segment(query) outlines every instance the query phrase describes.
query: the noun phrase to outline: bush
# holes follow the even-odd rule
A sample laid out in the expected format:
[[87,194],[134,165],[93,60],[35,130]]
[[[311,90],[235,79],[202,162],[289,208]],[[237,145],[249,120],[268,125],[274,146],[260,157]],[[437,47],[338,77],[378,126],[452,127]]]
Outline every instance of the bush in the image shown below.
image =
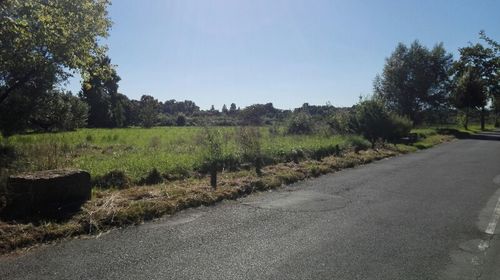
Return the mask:
[[286,130],[288,134],[296,134],[300,135],[305,134],[311,134],[313,131],[314,126],[313,124],[312,117],[308,114],[303,112],[299,112],[291,116],[291,117],[288,121]]
[[221,130],[205,128],[202,137],[206,149],[204,157],[204,165],[208,166],[211,178],[211,186],[215,189],[217,186],[217,173],[222,167],[222,163],[224,159],[223,154],[222,145],[223,144]]
[[380,101],[371,99],[363,101],[356,105],[354,118],[351,119],[350,127],[352,127],[355,132],[364,136],[371,144],[373,149],[376,142],[380,139],[386,141],[396,141],[409,134],[412,125],[411,121],[404,117],[389,112]]
[[131,186],[131,180],[125,173],[125,172],[118,170],[114,170],[102,176],[97,178],[96,177],[94,184],[99,187],[102,188],[111,188],[115,187],[119,189],[123,189],[127,188]]
[[401,138],[405,137],[409,135],[412,128],[412,123],[408,118],[398,115],[399,114],[390,113],[388,117],[389,125],[389,129],[386,131],[387,133],[384,138],[389,141],[393,142],[397,142],[401,140]]
[[341,134],[349,134],[353,132],[351,126],[353,115],[348,112],[342,111],[338,111],[340,112],[337,112],[329,118],[328,123],[328,124],[330,128],[334,133]]
[[254,164],[256,173],[260,176],[262,174],[261,169],[263,164],[262,160],[261,141],[261,135],[259,129],[254,127],[240,127],[237,134],[238,134],[237,140],[243,157],[243,160],[251,162]]
[[176,125],[179,126],[186,126],[187,122],[187,119],[185,115],[181,113],[177,115],[176,121]]
[[364,138],[360,136],[356,135],[351,135],[350,137],[349,135],[347,142],[349,145],[356,153],[362,150],[366,150],[371,147],[371,143]]
[[142,185],[149,185],[158,184],[163,182],[163,178],[159,171],[155,168],[153,168],[148,174],[148,175],[140,180],[139,184]]

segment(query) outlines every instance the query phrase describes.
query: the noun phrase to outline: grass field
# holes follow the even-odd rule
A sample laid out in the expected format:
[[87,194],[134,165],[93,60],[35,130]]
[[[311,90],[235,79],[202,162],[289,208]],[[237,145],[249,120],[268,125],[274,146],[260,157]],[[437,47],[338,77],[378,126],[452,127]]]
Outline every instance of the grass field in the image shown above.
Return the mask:
[[[5,140],[21,154],[18,164],[19,169],[25,171],[34,171],[68,167],[77,168],[89,171],[94,179],[115,170],[123,171],[133,182],[137,182],[155,168],[162,174],[169,176],[187,176],[202,165],[205,152],[203,144],[204,127],[161,127],[149,129],[139,128],[111,129],[83,129],[72,132],[37,134],[17,135]],[[352,142],[364,142],[359,137],[355,138],[343,136],[319,135],[285,135],[281,133],[273,133],[267,128],[260,128],[262,139],[262,151],[266,158],[266,162],[273,163],[285,161],[292,155],[297,153],[305,158],[310,157],[322,152],[327,154],[334,150],[335,144],[344,149]],[[231,127],[216,128],[221,131],[223,142],[223,156],[241,162],[241,153],[236,142],[237,128]]]
[[[135,184],[155,168],[165,177],[188,177],[202,166],[206,151],[203,144],[206,128],[198,127],[158,127],[149,129],[141,128],[107,129],[83,129],[71,132],[36,134],[17,135],[1,141],[15,148],[19,156],[16,163],[16,171],[32,171],[71,167],[89,171],[93,178],[98,178],[116,170],[123,171]],[[289,161],[291,157],[298,156],[305,158],[319,158],[333,154],[336,144],[342,149],[355,145],[369,145],[362,138],[354,136],[334,136],[327,134],[301,135],[286,135],[281,132],[274,132],[265,126],[260,128],[263,155],[267,164]],[[223,152],[228,161],[243,163],[241,153],[236,140],[239,130],[234,127],[213,128],[221,132],[223,140]],[[430,147],[444,140],[443,135],[436,132],[441,128],[450,128],[465,132],[455,126],[416,128],[412,132],[418,134],[422,138],[412,146],[420,149]],[[478,132],[480,127],[473,124],[468,132]]]
[[[392,156],[430,147],[454,138],[454,133],[468,133],[449,126],[416,128],[412,132],[419,135],[417,142],[397,145],[388,144],[358,152],[354,148],[370,144],[358,136],[342,136],[322,135],[292,136],[281,133],[273,133],[267,128],[261,128],[263,153],[277,163],[264,168],[262,176],[257,176],[254,170],[243,170],[232,172],[222,172],[217,190],[211,188],[206,176],[193,176],[185,180],[167,180],[153,185],[120,189],[94,189],[92,199],[86,202],[79,211],[67,219],[53,220],[0,221],[0,254],[36,244],[83,234],[95,234],[112,228],[135,224],[168,214],[172,214],[186,208],[213,204],[225,199],[234,199],[253,192],[278,188],[283,185]],[[20,156],[13,172],[61,167],[74,167],[88,170],[94,178],[115,170],[121,170],[136,181],[146,175],[153,167],[164,173],[173,173],[185,171],[193,172],[203,161],[204,151],[202,140],[205,132],[203,128],[196,127],[170,128],[86,129],[63,133],[18,135],[1,141],[15,147]],[[220,128],[224,139],[224,154],[239,157],[239,151],[236,139],[238,131],[235,127]],[[285,158],[299,152],[304,155],[298,163]],[[337,144],[343,150],[340,155],[330,155]],[[446,133],[441,128],[449,129]]]

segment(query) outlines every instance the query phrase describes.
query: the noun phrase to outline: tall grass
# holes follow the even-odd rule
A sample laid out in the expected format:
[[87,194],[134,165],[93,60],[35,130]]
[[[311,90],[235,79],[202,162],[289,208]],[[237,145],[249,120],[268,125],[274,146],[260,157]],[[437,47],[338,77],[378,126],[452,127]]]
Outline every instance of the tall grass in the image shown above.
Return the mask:
[[[23,169],[29,171],[68,167],[84,169],[90,172],[93,177],[100,177],[112,171],[117,170],[123,171],[134,181],[138,181],[147,176],[151,170],[156,169],[162,174],[185,174],[198,169],[203,164],[204,154],[203,145],[200,145],[203,135],[203,129],[198,127],[160,127],[151,129],[137,128],[115,129],[83,129],[71,132],[18,135],[8,138],[9,144],[14,146],[23,156],[21,157]],[[341,147],[349,147],[349,138],[341,136],[315,135],[286,135],[271,131],[267,128],[259,128],[262,139],[262,152],[266,158],[266,162],[276,162],[289,160],[290,156],[297,153],[303,157],[314,156],[317,151],[333,151],[337,145]],[[224,126],[221,130],[223,139],[223,152],[226,157],[241,159],[240,150],[237,143],[237,128]]]

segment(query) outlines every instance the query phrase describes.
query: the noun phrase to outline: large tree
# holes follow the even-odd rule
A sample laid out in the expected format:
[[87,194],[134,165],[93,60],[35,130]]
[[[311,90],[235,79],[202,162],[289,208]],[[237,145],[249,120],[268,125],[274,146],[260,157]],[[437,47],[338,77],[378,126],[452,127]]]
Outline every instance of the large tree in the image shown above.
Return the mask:
[[421,45],[418,41],[414,41],[409,47],[402,43],[398,44],[395,50],[386,61],[382,74],[376,77],[374,83],[374,90],[376,95],[392,110],[411,119],[417,124],[421,119],[421,112],[425,109],[446,105],[449,82],[449,71],[452,65],[452,55],[446,52],[442,44],[438,44],[431,49]]
[[143,95],[139,103],[139,117],[141,126],[148,128],[153,126],[157,123],[160,106],[160,104],[157,99],[149,95]]
[[27,128],[38,103],[43,101],[57,85],[76,73],[84,73],[95,60],[103,56],[107,48],[99,43],[102,38],[107,37],[111,24],[106,11],[109,4],[109,0],[0,0],[0,121],[2,134],[7,135],[22,131]]
[[492,105],[495,115],[495,126],[498,127],[500,126],[500,67],[500,43],[491,38],[486,35],[485,31],[480,31],[480,38],[486,42],[495,52],[495,57],[493,61],[496,71],[493,72],[493,75],[491,80],[490,95],[492,99]]
[[476,44],[459,49],[460,56],[459,60],[454,63],[455,79],[456,83],[459,83],[461,79],[467,76],[474,76],[468,80],[476,80],[478,81],[473,83],[480,83],[482,87],[477,87],[483,91],[481,94],[477,93],[475,98],[481,97],[483,99],[478,102],[481,113],[481,129],[485,129],[485,108],[488,102],[496,93],[498,89],[498,60],[493,49],[487,48],[480,44]]
[[21,92],[22,94],[35,93],[45,83],[55,83],[66,79],[71,73],[70,71],[84,71],[92,64],[96,57],[100,57],[106,52],[106,48],[98,43],[101,38],[107,37],[111,22],[107,14],[108,0],[44,0],[1,0],[0,6],[0,103],[4,102],[8,97],[16,92]]
[[84,76],[83,86],[81,96],[84,101],[88,104],[90,109],[88,122],[90,127],[112,127],[121,126],[118,124],[123,124],[122,115],[121,108],[123,104],[119,103],[120,99],[118,95],[118,82],[122,79],[116,74],[115,66],[111,64],[111,60],[107,57],[104,57],[99,60],[87,70]]
[[480,73],[474,68],[470,67],[463,72],[456,76],[456,83],[455,87],[453,91],[452,100],[456,108],[462,110],[464,114],[463,125],[465,129],[468,129],[468,125],[471,111],[486,106],[486,99],[485,84],[481,78]]

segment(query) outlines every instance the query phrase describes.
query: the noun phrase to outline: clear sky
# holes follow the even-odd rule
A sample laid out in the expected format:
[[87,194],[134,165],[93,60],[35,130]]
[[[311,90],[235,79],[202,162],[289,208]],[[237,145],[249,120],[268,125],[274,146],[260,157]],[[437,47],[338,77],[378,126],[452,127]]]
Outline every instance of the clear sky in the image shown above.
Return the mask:
[[[325,0],[115,0],[110,8],[110,16],[114,23],[107,42],[112,63],[118,65],[118,73],[121,77],[120,92],[138,100],[142,94],[150,94],[162,101],[170,99],[195,101],[204,110],[213,104],[217,108],[233,102],[242,107],[256,103],[272,102],[276,107],[286,109],[300,106],[304,102],[320,105],[329,102],[336,106],[349,106],[357,102],[359,96],[372,93],[372,81],[376,74],[381,72],[385,58],[390,55],[398,42],[409,43],[416,39],[430,47],[442,41],[446,49],[456,55],[457,48],[478,41],[478,32],[483,28],[492,39],[500,40],[500,0],[492,0]],[[68,88],[78,92],[79,83],[73,79]]]

